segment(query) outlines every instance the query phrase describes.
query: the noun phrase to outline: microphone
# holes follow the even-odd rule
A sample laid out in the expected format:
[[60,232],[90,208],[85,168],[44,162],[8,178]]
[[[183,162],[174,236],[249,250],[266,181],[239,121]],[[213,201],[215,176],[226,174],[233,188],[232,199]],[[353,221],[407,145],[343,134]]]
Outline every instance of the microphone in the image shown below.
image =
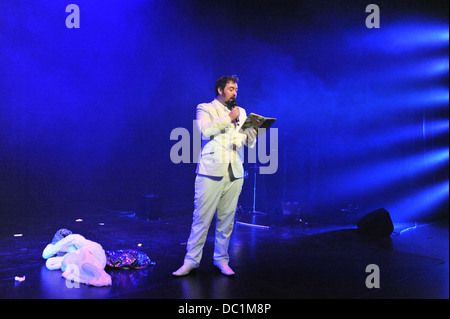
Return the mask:
[[[236,100],[234,99],[232,99],[227,102],[227,106],[230,111],[235,107],[236,107]],[[237,125],[239,122],[239,117],[238,116],[235,120]]]

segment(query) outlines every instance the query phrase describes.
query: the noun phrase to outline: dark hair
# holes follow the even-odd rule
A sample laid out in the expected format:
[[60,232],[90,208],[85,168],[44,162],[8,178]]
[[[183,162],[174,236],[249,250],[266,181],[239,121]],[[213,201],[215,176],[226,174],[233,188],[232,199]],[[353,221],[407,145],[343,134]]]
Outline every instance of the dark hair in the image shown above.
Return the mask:
[[217,97],[219,94],[219,88],[223,91],[228,82],[231,82],[229,81],[236,83],[240,80],[238,78],[236,75],[233,75],[229,76],[223,76],[216,81],[215,86],[215,92]]

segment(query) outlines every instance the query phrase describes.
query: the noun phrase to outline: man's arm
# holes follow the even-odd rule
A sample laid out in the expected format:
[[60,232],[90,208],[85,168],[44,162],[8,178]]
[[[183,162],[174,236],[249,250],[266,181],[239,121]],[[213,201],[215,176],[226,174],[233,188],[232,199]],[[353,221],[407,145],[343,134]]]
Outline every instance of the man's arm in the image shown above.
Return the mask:
[[222,130],[230,126],[232,123],[231,119],[229,115],[219,118],[214,119],[210,112],[206,109],[206,104],[198,104],[196,112],[196,118],[198,127],[200,132],[206,137],[208,137],[219,134]]

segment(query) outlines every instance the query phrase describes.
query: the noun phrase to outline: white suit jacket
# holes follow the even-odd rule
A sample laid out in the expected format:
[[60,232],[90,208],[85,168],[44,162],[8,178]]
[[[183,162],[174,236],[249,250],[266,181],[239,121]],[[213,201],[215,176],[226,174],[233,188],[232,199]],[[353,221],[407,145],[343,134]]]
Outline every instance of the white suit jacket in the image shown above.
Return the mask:
[[256,143],[256,139],[247,142],[247,134],[240,132],[240,127],[247,117],[244,109],[239,107],[240,111],[239,122],[236,127],[229,116],[230,110],[215,98],[212,102],[199,104],[196,111],[197,126],[201,134],[202,142],[201,150],[198,161],[196,173],[209,176],[222,177],[227,173],[228,167],[231,164],[234,177],[238,178],[242,178],[244,174],[243,166],[244,158],[244,145],[253,148]]

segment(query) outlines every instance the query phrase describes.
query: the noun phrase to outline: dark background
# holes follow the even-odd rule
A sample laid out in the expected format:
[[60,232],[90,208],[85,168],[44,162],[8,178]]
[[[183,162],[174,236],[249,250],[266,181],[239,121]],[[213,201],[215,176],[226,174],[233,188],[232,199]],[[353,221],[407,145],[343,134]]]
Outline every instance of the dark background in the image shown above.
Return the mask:
[[[195,163],[173,164],[170,159],[170,149],[176,142],[169,139],[172,129],[183,126],[191,132],[196,104],[213,100],[215,80],[224,74],[236,74],[240,78],[238,104],[250,112],[277,118],[278,145],[271,145],[271,151],[278,152],[278,171],[271,175],[258,175],[257,210],[277,214],[283,201],[297,201],[307,219],[343,218],[348,214],[360,215],[379,207],[388,208],[394,220],[416,220],[448,217],[448,1],[440,1],[146,1],[142,0],[102,1],[74,0],[80,9],[80,29],[67,29],[65,23],[67,1],[0,1],[0,215],[12,219],[50,206],[85,204],[117,210],[133,210],[141,194],[158,194],[163,200],[163,214],[175,211],[191,211],[193,206]],[[365,7],[374,2],[380,7],[381,28],[367,29]],[[249,207],[253,199],[253,169],[246,165],[250,177],[246,180],[240,204]]]

